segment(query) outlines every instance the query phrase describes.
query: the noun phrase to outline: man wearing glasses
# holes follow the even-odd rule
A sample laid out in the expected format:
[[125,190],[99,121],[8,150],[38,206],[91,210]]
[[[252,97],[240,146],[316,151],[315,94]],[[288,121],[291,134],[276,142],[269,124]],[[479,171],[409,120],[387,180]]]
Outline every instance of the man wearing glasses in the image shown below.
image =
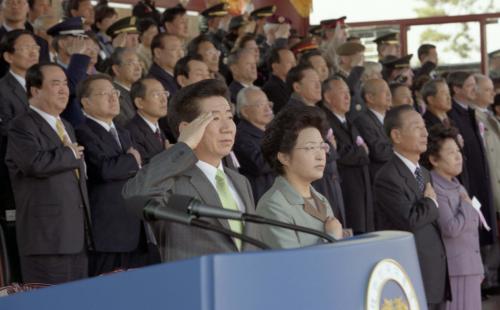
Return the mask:
[[160,128],[158,122],[159,119],[167,115],[167,106],[169,93],[166,91],[158,80],[151,78],[143,78],[132,84],[130,95],[133,102],[137,110],[137,112],[127,126],[133,140],[136,144],[139,152],[145,164],[149,163],[150,159],[162,151],[168,148],[174,141],[173,137],[166,137]]
[[113,86],[120,91],[119,101],[120,105],[120,114],[113,120],[119,125],[123,127],[135,116],[136,110],[130,96],[131,87],[134,82],[141,78],[142,72],[142,68],[135,49],[117,47],[111,55],[110,60],[111,64],[111,72],[114,81]]
[[141,221],[128,213],[124,207],[124,201],[120,194],[123,186],[128,179],[134,176],[141,167],[142,161],[139,152],[134,148],[128,131],[114,124],[113,120],[120,112],[119,98],[119,91],[114,88],[110,77],[105,75],[93,75],[82,81],[77,91],[77,96],[81,103],[86,117],[85,121],[76,130],[78,140],[85,148],[85,158],[87,166],[92,226],[92,231],[95,242],[95,251],[89,254],[89,275],[92,276],[120,269],[136,268],[148,264],[147,244]]

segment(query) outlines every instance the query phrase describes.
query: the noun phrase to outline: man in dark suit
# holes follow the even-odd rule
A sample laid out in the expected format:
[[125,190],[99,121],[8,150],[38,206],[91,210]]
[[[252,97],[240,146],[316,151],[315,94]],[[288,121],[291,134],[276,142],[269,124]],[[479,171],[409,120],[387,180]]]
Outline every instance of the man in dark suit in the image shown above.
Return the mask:
[[494,204],[488,165],[484,144],[484,140],[480,131],[480,125],[477,120],[475,111],[473,107],[476,94],[476,83],[473,74],[459,71],[450,73],[447,79],[453,99],[452,108],[448,113],[449,117],[457,127],[464,141],[463,152],[466,159],[466,171],[469,183],[468,191],[470,197],[476,197],[481,204],[481,210],[491,230],[488,231],[482,227],[479,231],[481,248],[487,278],[491,278],[491,269],[487,264],[492,260],[489,256],[494,257],[498,260],[498,249],[497,224]]
[[293,91],[287,103],[284,108],[296,106],[316,106],[321,100],[321,81],[318,74],[314,68],[307,64],[299,64],[290,70],[287,75],[287,86]]
[[0,81],[0,98],[2,98],[0,105],[0,210],[0,222],[5,232],[9,256],[11,264],[12,281],[20,281],[20,274],[18,253],[15,232],[15,205],[8,170],[5,164],[5,158],[8,128],[11,122],[15,117],[28,111],[29,107],[28,99],[25,88],[25,78],[27,69],[37,63],[39,54],[39,47],[30,31],[23,30],[13,30],[5,35],[1,49],[1,53],[5,61],[9,64],[10,70]]
[[178,86],[174,78],[174,67],[177,62],[184,54],[182,44],[177,36],[166,33],[160,33],[154,37],[151,44],[151,48],[153,59],[153,63],[148,74],[148,76],[152,77],[160,81],[165,89],[169,92],[171,96],[175,95],[179,87]]
[[467,164],[466,168],[469,182],[468,192],[471,197],[475,197],[482,203],[482,211],[488,224],[493,229],[489,232],[483,229],[480,230],[480,240],[482,246],[498,242],[496,241],[496,222],[494,214],[494,207],[492,201],[492,193],[488,170],[488,163],[485,155],[484,144],[476,118],[474,109],[470,108],[474,104],[476,84],[473,74],[463,72],[453,72],[448,77],[448,82],[452,96],[452,107],[448,114],[449,118],[453,121],[464,141],[463,151],[464,155],[467,159]]
[[233,77],[233,81],[229,85],[231,103],[236,104],[236,98],[239,91],[245,87],[251,86],[257,78],[257,69],[255,56],[252,51],[245,49],[240,49],[236,51],[231,53],[228,58],[227,64],[231,71]]
[[130,94],[131,87],[134,82],[141,78],[142,73],[142,69],[135,49],[118,47],[113,52],[110,58],[110,63],[112,75],[114,79],[113,83],[115,88],[120,91],[119,101],[120,103],[120,114],[114,118],[114,122],[120,126],[123,127],[136,115],[136,110],[131,99]]
[[[230,153],[233,144],[236,130],[229,101],[226,97],[227,87],[223,82],[216,80],[204,80],[181,89],[169,106],[168,114],[169,122],[179,135],[178,142],[167,150],[154,157],[135,177],[128,181],[123,190],[123,196],[130,202],[139,197],[149,198],[147,205],[165,205],[172,194],[180,194],[193,196],[210,206],[254,213],[254,204],[250,185],[247,179],[230,169],[224,168],[221,163],[222,158]],[[175,223],[159,221],[155,225],[155,231],[163,261],[170,261],[189,258],[213,253],[234,252],[250,249],[251,246],[221,234]],[[243,224],[222,219],[209,219],[211,224],[256,237],[255,227],[248,223]]]
[[445,250],[437,220],[439,216],[435,193],[432,187],[429,172],[424,168],[419,166],[420,154],[426,151],[427,145],[427,131],[423,120],[419,113],[410,106],[402,105],[389,110],[384,120],[384,127],[393,144],[395,153],[391,159],[380,169],[375,179],[374,187],[377,221],[377,230],[401,230],[413,233],[415,240],[426,296],[429,309],[443,309],[445,301],[449,296],[449,285]]
[[26,75],[26,85],[30,102],[30,110],[12,121],[9,131],[6,159],[12,181],[16,206],[17,233],[23,281],[43,283],[60,283],[87,277],[87,249],[93,243],[89,233],[89,205],[85,181],[86,177],[83,159],[83,148],[75,143],[76,139],[71,125],[61,120],[59,116],[66,106],[69,94],[65,72],[58,65],[54,64],[37,65],[31,66]]
[[127,125],[127,127],[136,146],[140,154],[144,164],[147,164],[153,157],[167,148],[170,144],[159,127],[158,120],[167,115],[167,104],[168,100],[166,92],[160,82],[151,78],[145,78],[135,82],[132,86],[131,91],[131,97],[137,109],[137,113]]
[[236,111],[240,121],[237,126],[234,149],[235,154],[240,164],[240,173],[247,177],[250,182],[255,201],[258,201],[260,198],[273,184],[275,176],[273,170],[264,158],[261,149],[261,145],[264,135],[265,128],[273,118],[272,105],[263,91],[255,86],[250,86],[241,90],[237,97],[237,102]]
[[89,256],[89,275],[93,276],[119,269],[124,269],[140,267],[148,264],[146,236],[142,228],[140,220],[125,210],[125,204],[120,193],[126,181],[135,175],[142,165],[140,153],[133,147],[129,132],[114,124],[113,119],[119,112],[118,92],[113,86],[110,76],[98,74],[90,76],[79,85],[78,96],[86,114],[86,121],[75,130],[78,140],[85,148],[85,157],[87,165],[90,205],[92,213],[92,231],[95,243],[95,251]]
[[209,69],[207,65],[203,60],[203,56],[196,54],[192,55],[188,54],[189,55],[185,56],[177,61],[174,70],[174,78],[181,88],[192,84],[202,80],[210,78],[210,73]]
[[272,73],[267,81],[263,86],[262,89],[273,103],[273,111],[276,115],[282,107],[288,102],[291,92],[286,83],[286,78],[290,69],[295,66],[296,62],[294,54],[287,48],[278,48],[270,50],[269,57],[267,60],[267,65]]
[[451,121],[447,114],[452,109],[452,102],[449,88],[445,80],[441,79],[433,79],[424,84],[420,92],[427,108],[423,116],[428,131],[433,126],[437,124],[442,124],[448,127],[451,125]]
[[384,130],[383,125],[384,118],[386,113],[390,108],[392,104],[391,93],[387,83],[382,79],[372,79],[365,82],[363,86],[362,92],[367,109],[360,112],[354,122],[369,150],[371,180],[373,181],[377,172],[393,155],[392,145]]
[[[27,16],[29,9],[27,0],[23,0],[21,1],[2,1],[1,5],[2,7],[3,25],[0,26],[0,40],[9,32],[16,29],[21,30],[25,29],[33,33],[33,29],[27,20]],[[35,40],[40,48],[39,53],[39,61],[44,62],[49,61],[49,50],[47,41],[38,36],[34,35]],[[8,63],[2,58],[0,58],[0,77],[2,77],[9,71]]]
[[326,80],[323,84],[323,98],[322,107],[337,143],[337,150],[339,157],[337,161],[344,201],[346,206],[346,221],[347,227],[352,228],[355,234],[369,232],[374,230],[373,206],[371,184],[369,170],[369,151],[367,146],[361,137],[357,129],[351,121],[346,118],[346,115],[349,110],[351,100],[349,88],[342,78],[338,77],[334,77]]

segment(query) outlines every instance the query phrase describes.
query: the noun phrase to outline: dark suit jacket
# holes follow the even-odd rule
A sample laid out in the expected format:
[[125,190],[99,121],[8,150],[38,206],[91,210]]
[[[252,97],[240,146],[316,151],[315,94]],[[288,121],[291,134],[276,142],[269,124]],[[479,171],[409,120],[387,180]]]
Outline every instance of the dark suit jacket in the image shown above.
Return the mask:
[[339,120],[330,110],[323,106],[327,119],[328,124],[332,128],[337,144],[337,150],[339,157],[337,161],[344,201],[346,206],[346,220],[348,228],[352,228],[355,233],[361,233],[373,231],[374,227],[372,192],[369,169],[370,160],[363,147],[356,145],[356,140],[359,135],[357,128],[348,120],[348,128],[344,128]]
[[65,109],[61,115],[62,117],[72,124],[73,127],[78,127],[81,123],[85,121],[85,117],[82,111],[81,105],[79,101],[76,97],[76,93],[77,85],[83,80],[87,77],[87,69],[90,62],[90,57],[86,55],[80,54],[75,54],[71,56],[70,61],[68,66],[65,70],[66,76],[68,80],[68,85],[70,93],[68,104]]
[[[31,110],[26,113],[14,119],[9,129],[6,159],[12,182],[16,204],[17,236],[20,255],[63,254],[73,254],[81,252],[85,245],[85,223],[88,219],[89,205],[85,180],[84,161],[76,159],[73,152],[69,147],[65,147],[56,132],[37,112]],[[72,141],[76,141],[74,133],[70,124],[64,122],[66,130]],[[79,179],[76,175],[75,168],[79,171]],[[90,236],[87,241],[91,240]]]
[[[48,42],[44,39],[36,35],[34,35],[36,43],[40,46],[39,57],[39,61],[40,63],[44,62],[48,62],[50,59]],[[5,61],[3,57],[1,57],[0,60],[0,77],[2,77],[9,72],[9,64]],[[0,42],[7,32],[3,25],[0,28]],[[26,30],[33,32],[33,29],[29,23],[30,22],[26,22],[25,25]]]
[[[419,190],[415,177],[405,164],[395,155],[380,170],[375,179],[374,189],[377,220],[377,230],[399,230],[411,232],[414,236],[426,295],[428,303],[441,303],[449,296],[446,255],[438,223],[439,212],[437,207],[431,199],[425,198]],[[422,167],[425,183],[430,182],[429,172]]]
[[[136,176],[126,183],[122,193],[126,200],[132,201],[145,197],[151,205],[166,205],[171,194],[179,194],[193,196],[207,205],[222,209],[222,204],[215,189],[203,173],[196,165],[197,159],[193,151],[185,143],[178,143],[156,156],[138,172]],[[208,254],[230,252],[236,252],[237,248],[233,240],[225,235],[176,223],[159,221],[155,223],[155,232],[163,262],[195,257]],[[255,209],[250,184],[246,178],[230,169],[224,169],[226,174],[234,185],[245,206],[246,212],[254,213]],[[255,238],[257,228],[249,222],[244,224],[244,234]],[[206,219],[212,224],[230,229],[228,220]],[[255,249],[253,246],[243,243],[243,250]]]
[[0,213],[1,211],[0,217],[4,217],[4,210],[15,209],[14,197],[12,191],[11,184],[7,167],[5,164],[5,157],[7,145],[7,138],[8,128],[12,120],[17,116],[26,112],[29,108],[27,95],[24,89],[9,71],[0,81],[0,98],[2,98],[0,105]]
[[113,83],[113,85],[116,89],[120,91],[119,104],[120,102],[120,114],[113,119],[113,122],[121,127],[125,127],[129,122],[136,114],[136,109],[134,105],[130,96],[130,92],[118,83]]
[[356,127],[369,148],[370,170],[371,180],[373,181],[377,172],[393,155],[393,149],[389,138],[384,131],[383,125],[372,111],[367,109],[359,113],[358,117],[353,121]]
[[235,155],[236,155],[240,164],[239,172],[248,178],[252,187],[254,201],[258,201],[263,194],[272,186],[274,182],[275,174],[273,170],[264,158],[261,149],[261,144],[264,136],[264,132],[243,118],[237,126],[234,148]]
[[233,80],[229,85],[228,87],[230,92],[230,99],[233,104],[237,104],[236,103],[237,96],[240,90],[244,88],[244,86],[239,82],[235,80]]
[[179,88],[173,76],[160,67],[157,63],[153,62],[149,71],[148,76],[152,77],[156,79],[161,83],[165,90],[166,90],[170,93],[170,97],[174,96],[178,90]]
[[126,211],[124,201],[121,195],[121,191],[126,181],[137,173],[139,167],[134,157],[126,152],[132,145],[129,132],[116,126],[122,148],[115,141],[111,133],[93,120],[86,118],[86,120],[76,131],[78,142],[85,147],[84,151],[88,174],[88,184],[92,221],[92,230],[95,242],[95,251],[106,252],[130,252],[137,248],[139,240],[141,225],[140,219]]
[[[152,157],[153,157],[165,149],[164,144],[159,141],[152,130],[140,115],[137,113],[127,125],[126,127],[130,133],[131,137],[134,142],[134,144],[141,155],[144,164],[148,164]],[[160,132],[164,141],[165,141],[164,135]]]
[[490,232],[480,228],[480,237],[481,245],[496,243],[496,233],[497,235],[495,209],[493,204],[493,200],[490,180],[488,164],[484,147],[484,142],[479,132],[478,124],[475,115],[474,109],[464,109],[453,100],[452,110],[448,112],[448,116],[453,120],[464,140],[464,144],[463,153],[466,159],[466,164],[469,186],[468,190],[470,197],[476,196],[482,205],[481,209],[488,225],[492,228]]
[[291,94],[291,92],[286,83],[276,76],[271,74],[269,78],[262,88],[262,89],[266,94],[269,100],[274,103],[273,107],[273,111],[275,115],[279,112],[282,107],[285,106],[289,99]]

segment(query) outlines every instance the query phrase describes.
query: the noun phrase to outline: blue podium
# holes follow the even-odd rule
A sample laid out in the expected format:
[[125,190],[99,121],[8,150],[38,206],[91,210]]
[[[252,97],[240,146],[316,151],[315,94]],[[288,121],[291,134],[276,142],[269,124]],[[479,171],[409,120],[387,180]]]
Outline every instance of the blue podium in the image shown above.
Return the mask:
[[144,268],[65,284],[0,298],[0,310],[53,309],[107,309],[111,310],[152,309],[244,310],[269,309],[277,310],[336,309],[356,310],[361,309],[405,309],[395,307],[405,304],[410,310],[427,309],[413,236],[405,232],[386,231],[369,234],[337,243],[292,250],[272,251],[213,255],[177,262],[157,265]]

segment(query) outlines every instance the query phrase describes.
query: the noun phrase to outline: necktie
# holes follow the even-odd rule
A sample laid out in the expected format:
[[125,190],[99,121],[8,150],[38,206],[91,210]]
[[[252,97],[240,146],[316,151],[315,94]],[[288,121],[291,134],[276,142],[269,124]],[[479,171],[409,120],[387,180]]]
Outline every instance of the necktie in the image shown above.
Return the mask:
[[156,128],[156,132],[155,130],[154,134],[156,138],[160,143],[163,146],[164,143],[162,138],[161,135],[161,134],[158,128]]
[[[221,201],[223,208],[236,211],[240,211],[239,210],[236,203],[231,193],[227,182],[226,177],[223,171],[217,168],[216,178],[215,176],[216,182],[216,190]],[[232,231],[242,234],[243,230],[243,225],[241,221],[229,220],[229,224]],[[238,250],[241,250],[241,240],[235,238],[236,247],[237,245]]]
[[[64,128],[64,126],[61,120],[57,118],[56,123],[56,131],[61,141],[64,142],[66,136],[66,132]],[[74,170],[77,178],[79,179],[79,173],[78,169],[76,169]]]
[[120,149],[122,148],[119,138],[118,134],[115,127],[110,127],[110,130],[109,131],[113,137],[120,148]]
[[424,185],[424,180],[421,169],[420,167],[417,167],[415,171],[415,176],[419,190],[421,193],[424,191],[425,183]]

